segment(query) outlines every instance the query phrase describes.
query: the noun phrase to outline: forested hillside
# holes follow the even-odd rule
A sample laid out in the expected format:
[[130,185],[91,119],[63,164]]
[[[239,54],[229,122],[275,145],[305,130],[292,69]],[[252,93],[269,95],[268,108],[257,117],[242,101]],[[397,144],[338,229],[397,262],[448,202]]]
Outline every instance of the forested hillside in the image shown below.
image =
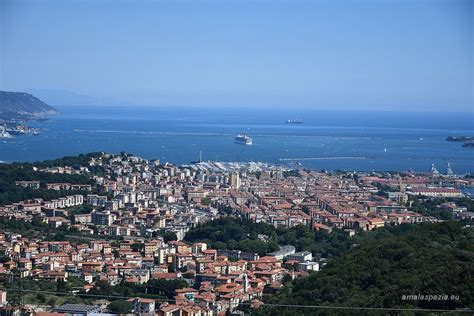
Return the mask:
[[[35,163],[26,163],[0,164],[0,205],[8,204],[34,198],[53,199],[67,195],[85,193],[81,191],[65,191],[45,190],[45,183],[65,182],[75,184],[89,184],[93,185],[93,191],[99,193],[98,189],[93,180],[89,175],[66,174],[43,172],[33,169],[33,167],[41,168],[71,166],[74,168],[87,167],[91,174],[101,174],[103,171],[101,166],[89,166],[88,161],[93,157],[97,157],[100,153],[91,153],[91,154],[67,157]],[[30,181],[35,180],[41,182],[41,187],[38,189],[27,188],[15,185],[15,181]]]
[[[474,234],[472,228],[465,228],[461,222],[447,222],[443,223],[419,225],[402,235],[379,238],[366,242],[333,260],[322,270],[307,277],[288,282],[276,295],[265,299],[265,303],[274,304],[343,306],[370,307],[390,307],[399,308],[408,307],[444,309],[474,308]],[[257,311],[255,315],[294,315],[299,314],[310,315],[334,313],[339,311],[274,307],[264,307]],[[408,300],[407,295],[455,295],[454,299],[430,300]]]
[[46,114],[53,114],[57,113],[56,109],[55,109],[37,98],[30,94],[25,93],[21,92],[12,92],[0,91],[0,118],[8,119],[13,118],[30,118],[27,116],[40,116]]

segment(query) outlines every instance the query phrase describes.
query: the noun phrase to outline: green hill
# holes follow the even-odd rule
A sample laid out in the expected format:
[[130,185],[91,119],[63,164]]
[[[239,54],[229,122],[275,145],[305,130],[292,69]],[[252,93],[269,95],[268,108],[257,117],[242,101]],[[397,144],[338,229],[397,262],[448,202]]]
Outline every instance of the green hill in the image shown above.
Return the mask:
[[56,114],[57,110],[45,103],[39,99],[30,94],[25,93],[21,92],[12,92],[0,91],[0,118],[7,119],[14,119],[18,118],[25,119],[41,116],[48,114]]
[[[334,259],[321,271],[307,277],[288,282],[276,295],[265,298],[265,302],[271,304],[316,305],[366,307],[452,309],[467,308],[474,309],[474,235],[472,227],[463,228],[461,222],[445,222],[436,224],[423,224],[403,235],[369,241]],[[256,311],[256,315],[306,315],[347,313],[347,310],[324,310],[296,308],[264,307]],[[428,300],[408,300],[407,295],[455,295],[454,299]],[[354,311],[354,313],[365,313],[368,311]]]

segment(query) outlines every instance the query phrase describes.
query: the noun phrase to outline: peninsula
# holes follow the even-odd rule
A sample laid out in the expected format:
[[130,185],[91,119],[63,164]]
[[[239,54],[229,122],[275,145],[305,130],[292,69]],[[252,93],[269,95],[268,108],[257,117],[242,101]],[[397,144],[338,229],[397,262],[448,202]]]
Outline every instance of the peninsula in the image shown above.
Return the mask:
[[25,122],[35,120],[42,119],[47,115],[58,114],[57,110],[34,96],[30,94],[21,92],[12,92],[0,91],[0,138],[9,138],[13,135],[26,134],[39,134],[38,130],[25,125]]

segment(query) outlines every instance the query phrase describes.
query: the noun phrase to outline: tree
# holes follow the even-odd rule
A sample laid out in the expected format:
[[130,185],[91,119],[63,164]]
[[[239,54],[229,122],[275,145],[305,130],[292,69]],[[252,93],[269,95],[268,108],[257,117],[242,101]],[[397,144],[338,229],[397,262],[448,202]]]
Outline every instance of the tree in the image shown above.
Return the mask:
[[377,195],[381,196],[388,199],[389,198],[389,194],[385,191],[383,190],[379,190],[377,193]]
[[123,314],[127,313],[131,313],[133,309],[133,305],[131,302],[122,300],[116,300],[109,304],[108,309],[113,312],[116,313]]
[[47,299],[45,294],[41,292],[36,295],[37,300],[41,302],[45,302]]
[[284,171],[283,174],[284,178],[291,177],[300,177],[299,171],[297,170],[287,170],[289,171]]
[[291,275],[287,274],[285,274],[282,280],[283,285],[284,284],[292,281],[292,279]]
[[48,300],[47,305],[52,306],[50,307],[55,307],[56,301],[56,299],[54,298],[52,298]]
[[207,206],[209,206],[211,203],[211,199],[207,197],[205,197],[201,199],[202,203],[203,204]]
[[153,232],[152,236],[154,237],[159,236],[163,237],[164,241],[167,242],[171,241],[175,241],[178,239],[176,233],[175,233],[171,231],[160,230],[158,231]]
[[309,214],[310,209],[309,208],[309,207],[305,205],[303,206],[302,207],[302,211],[307,214]]
[[134,243],[131,245],[132,251],[137,252],[142,252],[144,248],[144,244],[140,243]]
[[226,243],[218,241],[213,243],[212,244],[212,248],[219,250],[222,249],[226,249],[227,247]]
[[170,231],[166,231],[163,235],[164,241],[167,242],[172,241],[176,241],[178,239],[176,233]]
[[177,289],[183,288],[188,286],[188,284],[185,280],[181,279],[169,279],[171,280],[163,279],[151,279],[146,285],[147,293],[153,294],[157,294],[165,296],[169,298],[169,299],[173,298],[174,294]]

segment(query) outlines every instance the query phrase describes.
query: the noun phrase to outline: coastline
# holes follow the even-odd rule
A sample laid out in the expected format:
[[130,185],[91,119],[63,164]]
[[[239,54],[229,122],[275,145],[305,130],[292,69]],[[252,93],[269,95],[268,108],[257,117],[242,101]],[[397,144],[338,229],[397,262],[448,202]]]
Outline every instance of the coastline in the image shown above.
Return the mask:
[[[385,127],[375,127],[381,123],[377,119],[368,121],[361,115],[355,117],[335,111],[310,111],[301,125],[285,124],[285,119],[292,116],[287,112],[275,110],[276,116],[269,119],[266,111],[256,111],[250,116],[245,112],[237,113],[234,108],[210,112],[187,108],[184,112],[164,108],[72,107],[57,107],[61,114],[54,116],[54,121],[31,122],[32,126],[43,129],[42,134],[34,137],[18,137],[0,141],[0,159],[7,162],[44,160],[59,157],[103,150],[109,152],[126,151],[148,159],[158,159],[183,164],[193,161],[202,150],[203,160],[220,161],[260,161],[291,166],[292,162],[300,162],[302,168],[316,170],[383,171],[390,170],[428,172],[433,162],[440,170],[449,161],[456,174],[474,173],[471,148],[462,148],[459,143],[444,141],[448,135],[474,135],[474,130],[464,130],[465,124],[460,122],[455,130],[450,128],[457,124],[448,118],[442,125],[437,123],[444,115],[435,116],[430,122],[417,125],[409,124],[398,124],[401,113],[385,117]],[[235,135],[242,132],[248,133],[253,139],[253,146],[239,146],[234,143]]]

